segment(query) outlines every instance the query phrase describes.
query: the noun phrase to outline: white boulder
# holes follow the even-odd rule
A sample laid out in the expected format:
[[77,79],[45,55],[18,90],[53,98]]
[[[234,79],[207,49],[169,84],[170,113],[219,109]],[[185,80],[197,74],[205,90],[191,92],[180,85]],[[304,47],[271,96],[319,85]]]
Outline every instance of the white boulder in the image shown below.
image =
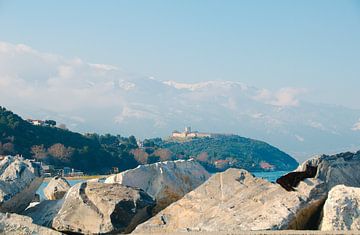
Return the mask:
[[183,197],[187,193],[196,188],[207,180],[211,175],[197,162],[193,160],[178,160],[176,161],[168,161],[145,165],[141,165],[134,169],[128,170],[109,177],[105,181],[105,183],[112,183],[116,182],[124,185],[141,188],[151,196],[156,199],[157,204],[154,210],[155,212],[159,211],[167,206]]
[[67,180],[59,176],[55,176],[57,177],[52,178],[48,184],[44,189],[43,191],[45,196],[48,200],[58,200],[62,198],[70,188],[71,187]]
[[321,230],[329,231],[340,230],[360,230],[360,188],[349,187],[342,185],[338,185],[333,188],[329,193],[328,197],[325,203],[323,211],[323,219],[321,225]]
[[46,235],[58,235],[62,234],[58,232],[51,229],[39,226],[40,225],[33,224],[31,218],[28,217],[15,214],[5,213],[7,214],[1,213],[0,214],[0,234],[13,235],[33,235],[37,234]]
[[71,188],[63,199],[64,200],[59,211],[52,221],[52,227],[57,230],[68,233],[94,234],[111,233],[129,233],[139,224],[143,222],[150,217],[151,211],[155,205],[155,201],[144,191],[115,183],[111,184],[92,182],[84,182],[76,185]]
[[11,212],[18,213],[26,209],[35,197],[36,191],[41,184],[43,180],[41,176],[42,170],[40,165],[30,161],[17,156],[5,156],[0,162],[0,212]]

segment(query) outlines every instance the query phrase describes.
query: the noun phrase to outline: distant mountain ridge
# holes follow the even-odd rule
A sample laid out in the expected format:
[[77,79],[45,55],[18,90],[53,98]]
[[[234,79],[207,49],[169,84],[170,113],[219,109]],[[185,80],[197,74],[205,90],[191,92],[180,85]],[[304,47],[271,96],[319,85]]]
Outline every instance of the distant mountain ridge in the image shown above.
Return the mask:
[[15,110],[24,117],[38,119],[53,119],[65,124],[72,130],[80,132],[113,133],[122,133],[126,135],[134,135],[140,138],[164,137],[169,135],[173,129],[177,129],[190,125],[205,132],[215,133],[219,132],[232,133],[268,142],[287,152],[301,161],[316,153],[332,153],[360,149],[360,110],[334,105],[319,104],[304,98],[306,91],[300,88],[284,87],[273,90],[241,83],[241,75],[234,81],[219,80],[213,81],[206,81],[191,83],[172,81],[170,77],[162,80],[151,77],[139,76],[128,73],[122,69],[111,65],[89,63],[78,58],[70,59],[57,55],[41,52],[24,45],[16,45],[8,43],[0,43],[2,48],[0,68],[0,98],[5,106]]

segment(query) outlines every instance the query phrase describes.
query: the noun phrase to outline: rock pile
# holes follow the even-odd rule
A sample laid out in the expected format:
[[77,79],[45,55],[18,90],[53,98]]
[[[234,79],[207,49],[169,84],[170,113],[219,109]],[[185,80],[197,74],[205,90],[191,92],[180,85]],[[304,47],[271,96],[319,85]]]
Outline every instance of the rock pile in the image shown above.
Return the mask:
[[302,229],[306,227],[309,221],[309,217],[323,203],[324,199],[323,195],[314,184],[302,182],[299,186],[297,192],[287,192],[280,186],[255,177],[245,170],[229,169],[227,171],[214,175],[202,185],[165,209],[161,211],[154,217],[148,221],[138,226],[134,232],[145,233],[155,232],[159,233],[174,232],[199,231],[212,232],[220,231],[225,232],[234,232],[244,230],[268,230],[291,229]]
[[360,152],[356,153],[344,153],[331,156],[323,155],[307,161],[299,167],[297,171],[305,171],[306,166],[317,166],[317,171],[314,178],[304,178],[293,191],[289,192],[280,186],[261,179],[256,178],[244,170],[230,169],[225,172],[214,175],[202,185],[160,212],[154,217],[137,227],[135,232],[141,233],[158,232],[162,233],[167,232],[201,231],[212,232],[220,231],[227,232],[233,232],[243,230],[272,230],[295,229],[317,229],[320,222],[320,217],[323,205],[331,188],[339,184],[360,187]]

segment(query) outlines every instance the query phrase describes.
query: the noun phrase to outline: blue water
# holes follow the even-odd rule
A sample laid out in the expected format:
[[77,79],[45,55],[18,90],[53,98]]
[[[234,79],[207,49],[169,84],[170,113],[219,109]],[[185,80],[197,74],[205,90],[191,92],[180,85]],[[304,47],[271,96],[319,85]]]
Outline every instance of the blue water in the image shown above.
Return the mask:
[[[43,191],[43,190],[48,184],[48,182],[43,182],[38,189],[36,193],[40,195],[40,200],[44,200],[45,198]],[[69,184],[72,186],[76,184],[85,181],[83,180],[68,180]]]
[[[253,174],[257,177],[265,179],[271,182],[275,182],[276,180],[276,179],[285,174],[289,172],[287,171],[276,171],[272,172],[250,172]],[[43,200],[45,199],[43,192],[43,189],[47,186],[48,182],[43,182],[37,191],[37,192],[40,196],[40,199]],[[83,180],[68,180],[69,184],[72,186],[76,184],[85,181]]]
[[273,172],[250,172],[254,175],[259,178],[262,178],[267,180],[271,182],[275,182],[276,180],[277,179],[283,175],[287,174],[290,171],[275,171]]

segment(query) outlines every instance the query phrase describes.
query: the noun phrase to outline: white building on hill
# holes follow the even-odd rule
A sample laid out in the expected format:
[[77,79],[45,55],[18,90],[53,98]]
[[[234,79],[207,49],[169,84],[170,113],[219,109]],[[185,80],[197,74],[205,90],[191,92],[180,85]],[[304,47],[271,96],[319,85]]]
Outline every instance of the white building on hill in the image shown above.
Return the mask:
[[177,138],[193,138],[197,137],[199,138],[206,137],[211,137],[211,134],[209,133],[203,133],[196,131],[192,132],[191,129],[191,127],[185,127],[185,128],[184,132],[180,132],[175,130],[175,131],[172,132],[172,137]]

